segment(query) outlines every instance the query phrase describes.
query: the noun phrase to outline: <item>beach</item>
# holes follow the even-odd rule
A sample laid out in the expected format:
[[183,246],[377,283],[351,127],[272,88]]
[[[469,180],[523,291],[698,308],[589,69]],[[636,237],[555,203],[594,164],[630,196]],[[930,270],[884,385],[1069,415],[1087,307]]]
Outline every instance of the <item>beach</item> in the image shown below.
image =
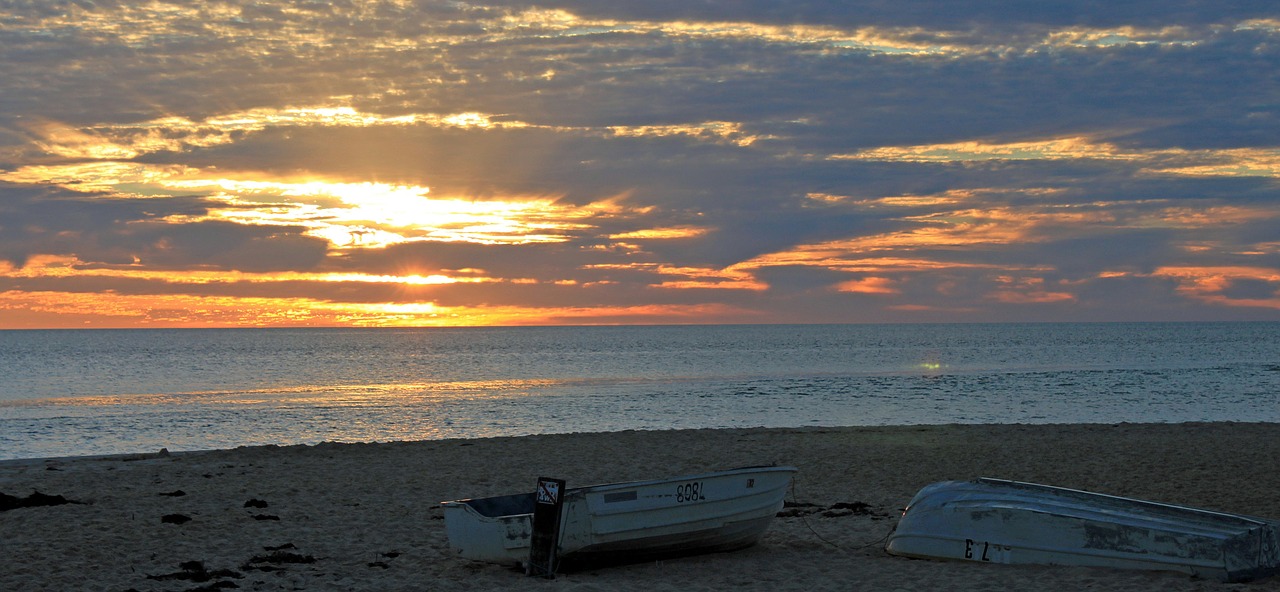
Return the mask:
[[[61,496],[70,503],[0,511],[0,590],[186,591],[199,589],[280,590],[668,590],[1161,590],[1280,590],[1280,577],[1233,585],[1172,573],[1065,567],[992,565],[907,559],[886,554],[882,548],[902,509],[919,488],[935,481],[983,476],[1028,481],[1267,518],[1280,517],[1280,424],[1221,423],[1060,425],[954,425],[830,428],[639,431],[384,443],[246,447],[226,450],[0,462],[0,492],[23,499],[30,495]],[[775,519],[759,544],[746,550],[564,573],[552,580],[531,579],[508,567],[471,562],[455,557],[449,547],[439,501],[529,491],[539,476],[564,478],[570,486],[662,477],[759,464],[791,465],[800,469],[788,501],[797,507]]]

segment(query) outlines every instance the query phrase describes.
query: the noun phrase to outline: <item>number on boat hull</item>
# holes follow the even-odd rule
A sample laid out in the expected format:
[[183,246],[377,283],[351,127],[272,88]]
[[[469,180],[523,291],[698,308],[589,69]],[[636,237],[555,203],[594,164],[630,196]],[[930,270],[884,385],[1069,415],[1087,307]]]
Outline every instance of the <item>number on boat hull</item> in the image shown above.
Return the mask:
[[986,541],[979,541],[971,539],[965,539],[963,558],[967,560],[1000,563],[1008,563],[1008,553],[1012,550],[1011,546],[1003,545]]
[[706,499],[703,486],[703,482],[697,481],[681,484],[676,487],[676,492],[675,496],[678,503],[701,501]]

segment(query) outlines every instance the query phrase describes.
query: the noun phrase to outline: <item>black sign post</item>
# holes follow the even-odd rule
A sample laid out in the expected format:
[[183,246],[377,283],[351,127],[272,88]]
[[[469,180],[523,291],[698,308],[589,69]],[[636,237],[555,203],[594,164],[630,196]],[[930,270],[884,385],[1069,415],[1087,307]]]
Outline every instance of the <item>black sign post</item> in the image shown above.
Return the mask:
[[531,545],[529,563],[526,571],[527,575],[554,578],[556,555],[560,532],[560,524],[565,486],[565,480],[539,477],[535,497],[535,507],[533,512]]

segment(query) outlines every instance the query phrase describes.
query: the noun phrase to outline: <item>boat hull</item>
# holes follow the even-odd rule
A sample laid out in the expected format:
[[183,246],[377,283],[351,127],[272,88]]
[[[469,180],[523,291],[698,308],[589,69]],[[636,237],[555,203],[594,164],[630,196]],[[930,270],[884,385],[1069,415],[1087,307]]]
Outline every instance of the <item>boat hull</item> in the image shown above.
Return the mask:
[[889,553],[901,556],[1011,564],[1067,565],[1174,571],[1225,581],[1243,581],[1274,575],[1280,565],[1279,526],[1268,520],[1041,485],[990,479],[963,482],[953,481],[929,484],[914,497],[885,547]]
[[[564,492],[558,555],[561,560],[589,562],[630,561],[667,556],[733,550],[755,544],[780,509],[796,469],[789,467],[754,467],[665,479],[611,484],[568,489]],[[527,562],[532,534],[532,493],[442,503],[450,544],[462,558],[499,563]]]

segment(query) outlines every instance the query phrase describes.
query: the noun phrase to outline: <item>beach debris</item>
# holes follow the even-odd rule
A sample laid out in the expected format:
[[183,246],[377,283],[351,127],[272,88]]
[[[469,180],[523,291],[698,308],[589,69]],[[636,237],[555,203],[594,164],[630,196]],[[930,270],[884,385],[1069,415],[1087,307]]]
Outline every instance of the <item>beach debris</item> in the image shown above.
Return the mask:
[[186,592],[217,592],[220,590],[228,588],[239,588],[239,585],[234,582],[233,581],[222,581],[214,582],[205,586],[201,586],[184,591]]
[[61,495],[49,495],[33,490],[33,493],[23,498],[1,493],[0,494],[0,512],[21,508],[53,506],[68,504],[82,504],[82,502],[70,500]]
[[875,515],[868,503],[860,502],[840,502],[831,506],[827,511],[823,512],[823,516],[830,517],[839,517],[851,515],[865,515],[863,516]]
[[167,448],[163,448],[155,453],[143,453],[119,457],[118,459],[122,462],[134,462],[168,458],[172,455]]
[[[254,498],[252,498],[243,503],[244,508],[266,508],[270,505],[266,501]],[[276,521],[280,520],[279,516],[260,513],[252,516],[253,519],[261,521],[271,520]]]
[[816,504],[804,502],[789,502],[784,502],[784,509],[777,513],[777,517],[797,517],[820,513],[823,517],[842,517],[854,515],[863,516],[870,516],[875,520],[889,515],[882,512],[876,512],[870,504],[861,501],[847,502],[838,502],[830,506],[823,506]]
[[[376,560],[367,564],[367,566],[371,568],[377,568],[388,569],[390,568],[390,564],[382,560]],[[389,552],[381,553],[380,556],[387,559],[394,559],[400,556],[402,554],[397,551],[391,551]]]
[[171,492],[164,493],[160,493],[159,496],[176,497],[181,497],[187,495],[185,491],[179,489]]
[[[180,571],[167,574],[155,575],[146,575],[147,579],[160,581],[179,580],[201,583],[208,582],[215,579],[234,578],[238,579],[243,577],[241,573],[228,569],[208,570],[202,561],[192,560],[179,564]],[[223,584],[217,584],[211,589],[222,588],[238,588],[239,586],[233,582],[227,582]]]
[[282,566],[289,564],[311,564],[317,561],[312,555],[304,555],[283,550],[276,550],[267,555],[258,555],[253,557],[240,567],[245,570],[274,571],[286,569]]
[[167,514],[161,517],[161,523],[176,524],[183,524],[192,520],[191,517],[181,514],[174,513],[176,514]]
[[777,517],[787,518],[788,517],[795,517],[815,513],[823,509],[818,504],[803,502],[784,501],[783,509],[776,514]]

